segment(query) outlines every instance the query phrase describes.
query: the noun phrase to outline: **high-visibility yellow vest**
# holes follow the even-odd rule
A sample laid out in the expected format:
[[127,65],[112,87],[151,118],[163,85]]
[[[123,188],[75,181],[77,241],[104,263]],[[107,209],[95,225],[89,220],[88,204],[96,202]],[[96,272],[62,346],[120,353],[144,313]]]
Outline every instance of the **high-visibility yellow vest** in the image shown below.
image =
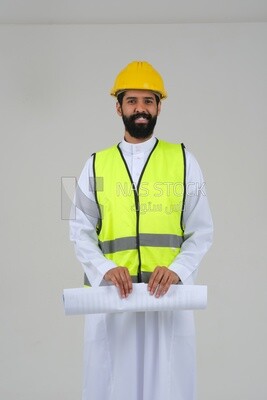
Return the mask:
[[96,200],[99,207],[100,217],[97,229],[99,245],[106,258],[110,259],[118,265],[127,267],[133,279],[139,282],[145,280],[144,276],[153,272],[156,266],[169,266],[180,251],[183,240],[183,229],[182,218],[185,195],[185,163],[184,146],[180,144],[171,144],[158,139],[148,158],[136,188],[133,182],[125,160],[118,145],[96,153],[94,157],[95,190]]

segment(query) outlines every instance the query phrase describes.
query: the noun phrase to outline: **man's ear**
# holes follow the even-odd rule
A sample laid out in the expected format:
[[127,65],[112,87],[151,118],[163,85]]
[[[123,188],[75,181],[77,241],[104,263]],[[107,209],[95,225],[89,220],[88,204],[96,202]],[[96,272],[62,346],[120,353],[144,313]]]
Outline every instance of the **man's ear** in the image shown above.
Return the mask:
[[122,110],[119,102],[117,100],[116,105],[117,114],[120,116],[122,116]]
[[161,111],[161,101],[159,101],[158,106],[158,110],[157,115],[159,115]]

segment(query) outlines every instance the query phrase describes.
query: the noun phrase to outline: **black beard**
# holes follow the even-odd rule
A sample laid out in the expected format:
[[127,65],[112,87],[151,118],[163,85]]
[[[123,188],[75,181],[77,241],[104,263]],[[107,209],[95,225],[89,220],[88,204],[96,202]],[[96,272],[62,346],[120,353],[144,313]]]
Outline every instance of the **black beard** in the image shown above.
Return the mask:
[[[153,133],[153,131],[157,121],[157,116],[152,117],[151,114],[147,113],[137,113],[129,117],[126,117],[123,113],[122,116],[126,131],[133,137],[138,139],[140,138],[144,139],[150,137]],[[142,117],[147,119],[147,124],[137,124],[136,125],[135,120],[140,117]]]

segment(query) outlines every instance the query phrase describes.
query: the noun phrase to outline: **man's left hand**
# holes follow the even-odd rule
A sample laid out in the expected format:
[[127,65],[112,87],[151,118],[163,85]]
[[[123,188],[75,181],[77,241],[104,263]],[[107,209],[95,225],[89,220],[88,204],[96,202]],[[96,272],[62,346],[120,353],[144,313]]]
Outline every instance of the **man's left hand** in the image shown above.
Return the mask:
[[151,276],[148,283],[148,291],[149,291],[151,295],[155,295],[157,298],[167,293],[171,284],[177,284],[180,280],[179,276],[173,271],[164,266],[157,266]]

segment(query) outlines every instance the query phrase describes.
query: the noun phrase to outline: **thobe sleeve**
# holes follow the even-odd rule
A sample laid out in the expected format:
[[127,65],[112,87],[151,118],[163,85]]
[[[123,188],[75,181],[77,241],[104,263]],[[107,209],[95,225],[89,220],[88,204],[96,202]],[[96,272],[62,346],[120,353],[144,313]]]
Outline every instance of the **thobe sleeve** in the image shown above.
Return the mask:
[[186,195],[183,215],[184,237],[184,241],[181,247],[181,251],[170,266],[169,268],[178,274],[183,284],[194,284],[200,262],[212,243],[213,229],[213,224],[206,191],[205,184],[201,170],[195,158],[190,152],[186,151]]
[[105,258],[98,245],[98,240],[96,232],[96,228],[99,217],[98,207],[95,201],[94,191],[93,170],[92,166],[93,162],[92,156],[86,163],[79,178],[76,190],[73,207],[75,207],[75,218],[70,220],[70,239],[74,244],[77,258],[81,263],[91,286],[99,286],[101,283],[106,272],[110,269],[116,266],[113,262]]

